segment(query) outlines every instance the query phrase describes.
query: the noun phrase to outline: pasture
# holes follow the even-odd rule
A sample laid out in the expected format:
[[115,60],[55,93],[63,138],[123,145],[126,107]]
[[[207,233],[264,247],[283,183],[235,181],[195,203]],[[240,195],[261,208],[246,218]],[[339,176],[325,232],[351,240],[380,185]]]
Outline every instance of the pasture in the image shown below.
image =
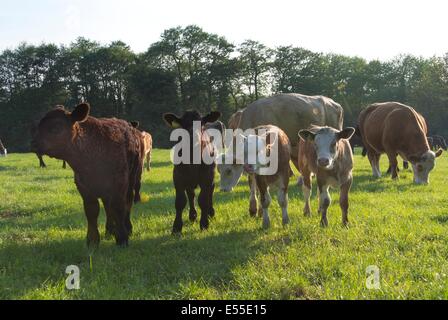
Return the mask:
[[[357,154],[355,158],[354,183],[350,197],[349,229],[342,227],[337,190],[331,192],[333,202],[329,209],[329,228],[322,229],[318,221],[315,182],[312,199],[312,217],[306,218],[302,215],[303,197],[295,182],[296,177],[291,179],[289,194],[290,226],[282,228],[281,213],[275,199],[271,206],[271,229],[262,231],[260,218],[250,218],[248,211],[248,188],[245,177],[233,193],[216,192],[214,199],[216,214],[207,232],[200,232],[198,223],[188,223],[188,210],[184,212],[185,226],[181,237],[171,236],[174,213],[174,189],[172,185],[172,168],[167,150],[154,150],[151,174],[144,172],[142,190],[145,202],[134,206],[132,214],[134,233],[127,249],[117,248],[114,240],[102,240],[98,249],[92,252],[87,249],[85,239],[87,228],[81,198],[74,185],[72,169],[61,169],[62,162],[45,158],[49,168],[40,169],[35,154],[12,154],[0,161],[0,299],[418,299],[448,299],[448,157],[443,153],[431,175],[431,184],[427,186],[412,185],[412,171],[400,172],[400,181],[392,181],[389,176],[373,180],[368,160]],[[65,288],[65,267],[76,264],[81,270],[81,290],[70,291]],[[371,265],[379,266],[381,289],[369,290],[366,286],[366,268]],[[105,216],[103,209],[100,215],[100,232],[103,237]],[[381,163],[383,172],[388,168],[384,155]]]

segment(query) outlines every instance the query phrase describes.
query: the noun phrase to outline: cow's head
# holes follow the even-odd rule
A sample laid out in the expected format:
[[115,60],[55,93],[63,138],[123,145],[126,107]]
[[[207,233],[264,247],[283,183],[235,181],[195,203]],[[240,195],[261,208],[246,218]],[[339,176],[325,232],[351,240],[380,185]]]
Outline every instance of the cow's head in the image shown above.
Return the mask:
[[90,107],[88,103],[82,103],[75,108],[73,112],[66,111],[63,106],[59,106],[55,109],[47,113],[39,122],[36,129],[33,134],[32,147],[40,154],[45,154],[54,157],[61,158],[66,150],[68,146],[73,139],[76,133],[75,127],[77,127],[79,123],[86,121],[89,115]]
[[[220,184],[221,191],[226,192],[230,192],[238,183],[244,171],[245,173],[252,174],[260,174],[260,169],[266,167],[270,160],[270,150],[278,140],[278,136],[274,134],[274,138],[271,140],[268,135],[258,136],[260,135],[239,135],[234,137],[231,149],[225,154],[221,155],[217,165],[218,171],[221,177]],[[237,146],[239,143],[239,149]]]
[[211,112],[205,116],[201,116],[201,114],[195,110],[187,111],[180,117],[172,113],[165,113],[163,116],[164,121],[166,122],[168,126],[174,129],[179,129],[181,128],[190,131],[193,129],[193,123],[196,121],[200,121],[202,125],[207,123],[211,123],[217,121],[220,117],[222,113],[215,111]]
[[318,126],[305,130],[301,130],[299,133],[300,138],[305,141],[309,141],[313,144],[316,151],[317,159],[317,165],[321,168],[327,170],[331,170],[334,165],[334,161],[338,155],[339,141],[342,139],[350,139],[353,135],[355,133],[355,129],[351,127],[348,127],[340,131],[333,128],[327,127],[316,127]]
[[426,152],[421,155],[412,155],[407,158],[411,163],[413,168],[414,176],[414,182],[417,184],[429,184],[429,174],[431,170],[435,167],[435,158],[440,157],[444,150],[440,149],[436,153],[430,150]]

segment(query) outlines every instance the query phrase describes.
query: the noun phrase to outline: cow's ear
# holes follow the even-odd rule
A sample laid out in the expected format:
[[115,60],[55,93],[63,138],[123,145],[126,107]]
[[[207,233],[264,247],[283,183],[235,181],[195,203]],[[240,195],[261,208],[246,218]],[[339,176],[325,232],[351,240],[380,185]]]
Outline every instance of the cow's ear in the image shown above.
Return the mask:
[[138,128],[139,126],[139,122],[137,121],[132,121],[129,123],[133,126],[131,127]]
[[439,148],[437,152],[435,154],[436,158],[440,157],[442,155],[443,151],[443,149]]
[[300,130],[299,132],[299,136],[302,140],[307,141],[314,141],[315,135],[314,133],[309,130]]
[[165,113],[164,115],[163,113],[163,118],[167,125],[172,128],[174,129],[181,128],[181,125],[179,117],[172,113]]
[[351,127],[346,127],[348,128],[345,128],[337,134],[337,136],[338,140],[342,139],[346,139],[348,140],[353,136],[355,132],[355,128]]
[[71,118],[74,123],[77,122],[83,122],[88,119],[86,118],[89,116],[90,110],[90,105],[87,103],[82,103],[78,105],[71,114]]
[[215,122],[216,121],[221,117],[221,113],[217,111],[213,111],[211,112],[202,118],[202,124],[211,123]]

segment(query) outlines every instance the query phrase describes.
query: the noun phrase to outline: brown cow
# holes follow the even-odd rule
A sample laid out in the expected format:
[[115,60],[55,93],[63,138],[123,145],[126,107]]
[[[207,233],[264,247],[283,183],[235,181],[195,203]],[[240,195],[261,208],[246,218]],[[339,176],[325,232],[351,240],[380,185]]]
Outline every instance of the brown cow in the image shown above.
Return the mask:
[[307,130],[302,130],[298,133],[301,139],[299,143],[299,170],[304,179],[303,190],[305,201],[304,213],[307,217],[311,214],[310,201],[312,186],[311,182],[312,174],[316,175],[319,194],[319,213],[321,213],[321,225],[324,227],[328,226],[327,211],[331,203],[329,191],[329,187],[340,187],[340,205],[342,212],[342,224],[348,225],[348,212],[349,202],[348,195],[352,184],[353,154],[348,140],[354,135],[355,129],[350,127],[346,128],[341,131],[328,127],[322,127],[314,126]]
[[127,246],[129,237],[132,232],[132,226],[130,217],[136,181],[140,181],[143,158],[143,148],[139,132],[125,121],[113,118],[107,118],[100,119],[89,116],[90,108],[89,104],[83,103],[75,108],[73,112],[67,112],[62,105],[47,113],[40,121],[33,141],[38,153],[66,161],[73,168],[75,175],[75,183],[83,199],[85,212],[88,222],[87,242],[88,246],[96,246],[100,243],[97,221],[100,209],[98,199],[102,200],[107,215],[106,234],[114,234],[117,245]]
[[381,172],[379,166],[380,157],[382,153],[386,153],[389,159],[393,179],[398,179],[397,160],[397,155],[399,155],[405,160],[411,162],[414,173],[414,182],[418,184],[425,184],[429,183],[429,172],[435,167],[435,159],[441,155],[444,150],[440,149],[435,153],[431,150],[426,136],[428,131],[425,119],[411,107],[402,104],[397,102],[386,102],[373,104],[364,109],[360,114],[359,119],[359,124],[364,144],[366,146],[369,160],[371,164],[374,177],[381,177]]
[[[250,212],[252,216],[256,215],[257,209],[256,196],[254,190],[259,189],[262,210],[258,212],[263,214],[263,228],[270,228],[270,220],[268,211],[271,201],[271,197],[269,191],[269,186],[276,186],[278,191],[277,200],[282,210],[282,221],[283,225],[289,224],[288,210],[288,189],[290,173],[290,154],[291,146],[288,137],[280,128],[270,125],[260,126],[254,129],[255,135],[242,136],[244,144],[240,160],[234,147],[231,151],[230,157],[232,161],[230,164],[226,164],[226,155],[222,155],[222,163],[218,164],[218,170],[221,176],[221,190],[226,191],[232,190],[237,184],[244,170],[250,175],[250,182],[254,184],[251,188],[250,203]],[[261,161],[260,157],[270,157],[271,161],[278,161],[275,170],[271,173],[262,173],[260,169],[263,165],[259,165]],[[250,160],[251,144],[257,143],[255,148],[251,149],[258,153],[254,157],[254,163],[249,163]],[[236,137],[234,139],[234,146],[238,143]],[[238,167],[237,174],[232,174]],[[274,158],[272,153],[272,152],[276,153]],[[238,160],[240,164],[234,163]]]

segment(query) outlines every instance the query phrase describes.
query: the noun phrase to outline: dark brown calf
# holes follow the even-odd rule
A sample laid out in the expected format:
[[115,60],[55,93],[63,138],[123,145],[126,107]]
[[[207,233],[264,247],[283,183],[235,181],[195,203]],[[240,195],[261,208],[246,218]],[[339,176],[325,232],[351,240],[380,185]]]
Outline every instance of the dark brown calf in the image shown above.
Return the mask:
[[[174,165],[173,178],[176,194],[175,206],[176,210],[176,217],[173,226],[173,234],[181,233],[183,225],[182,213],[187,203],[187,194],[191,204],[194,203],[195,189],[199,186],[201,190],[199,195],[198,202],[201,212],[200,226],[202,230],[207,229],[209,225],[209,217],[213,217],[215,213],[213,205],[215,162],[209,164],[205,163],[202,156],[197,164],[193,163],[193,154],[195,147],[193,141],[193,136],[197,137],[201,154],[208,153],[209,157],[214,157],[214,149],[208,135],[203,128],[205,124],[217,121],[221,114],[218,112],[213,112],[203,117],[196,111],[187,111],[181,118],[171,113],[164,114],[163,117],[166,123],[173,129],[183,129],[185,133],[190,137],[190,143],[186,144],[190,151],[190,157],[186,163],[182,162]],[[194,206],[190,206],[190,221],[196,221],[197,215]],[[196,121],[199,125],[200,130],[194,130],[193,125]],[[188,152],[188,150],[183,150],[180,152]]]
[[85,212],[88,222],[87,242],[89,246],[96,246],[100,243],[97,221],[100,209],[98,199],[102,200],[107,215],[106,234],[114,235],[117,245],[127,246],[129,237],[132,232],[132,227],[130,216],[133,200],[135,182],[140,180],[142,170],[143,150],[139,132],[125,121],[113,118],[107,119],[99,119],[89,116],[90,106],[85,102],[76,107],[74,111],[70,113],[61,106],[47,113],[40,121],[32,144],[37,147],[37,153],[64,160],[73,168],[75,175],[75,183],[83,199]]

